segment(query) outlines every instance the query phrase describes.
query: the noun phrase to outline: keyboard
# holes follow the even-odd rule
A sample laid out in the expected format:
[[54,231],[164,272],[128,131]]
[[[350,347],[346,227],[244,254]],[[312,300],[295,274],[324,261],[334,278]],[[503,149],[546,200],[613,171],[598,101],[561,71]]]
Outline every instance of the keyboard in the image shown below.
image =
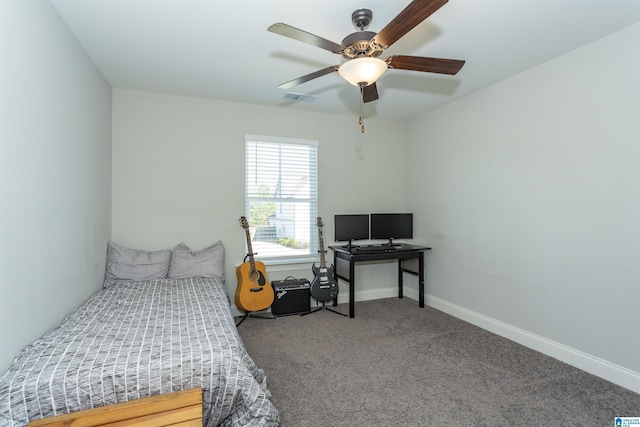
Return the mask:
[[356,248],[356,251],[360,252],[371,253],[390,252],[394,252],[401,249],[402,248],[398,246],[378,245],[373,245],[369,246],[361,246]]

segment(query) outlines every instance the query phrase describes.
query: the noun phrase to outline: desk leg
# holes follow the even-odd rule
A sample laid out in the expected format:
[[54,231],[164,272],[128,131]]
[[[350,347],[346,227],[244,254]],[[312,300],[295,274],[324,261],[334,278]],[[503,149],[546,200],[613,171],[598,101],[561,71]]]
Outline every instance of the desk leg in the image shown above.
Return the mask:
[[[335,250],[334,253],[334,258],[333,262],[334,270],[334,280],[336,285],[340,284],[339,283],[337,264],[337,254]],[[332,303],[335,308],[338,304],[338,299],[337,295],[333,301]]]
[[398,298],[403,298],[403,277],[402,260],[399,259],[398,262]]
[[423,308],[425,305],[424,298],[425,300],[424,290],[425,280],[424,257],[424,253],[425,252],[421,251],[419,257],[419,307]]
[[355,290],[355,262],[352,260],[350,260],[349,265],[350,274],[349,291],[349,317],[354,319],[354,312]]

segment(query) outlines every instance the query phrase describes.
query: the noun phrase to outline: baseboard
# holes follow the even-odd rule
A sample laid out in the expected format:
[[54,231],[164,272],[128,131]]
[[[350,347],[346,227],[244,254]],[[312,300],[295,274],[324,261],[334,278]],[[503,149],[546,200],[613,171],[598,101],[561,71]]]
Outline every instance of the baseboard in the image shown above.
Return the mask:
[[[434,296],[425,295],[425,304],[439,310],[491,332],[504,337],[549,356],[635,392],[640,394],[640,373],[628,369],[591,355],[545,338],[449,302]],[[406,289],[404,294],[410,298],[418,300],[417,291]]]
[[[363,301],[394,297],[398,297],[398,291],[397,287],[393,288],[388,287],[379,289],[356,291],[355,294],[355,301]],[[349,297],[348,288],[341,288],[338,297],[338,304],[349,304]],[[417,291],[416,293],[416,299],[417,297]]]

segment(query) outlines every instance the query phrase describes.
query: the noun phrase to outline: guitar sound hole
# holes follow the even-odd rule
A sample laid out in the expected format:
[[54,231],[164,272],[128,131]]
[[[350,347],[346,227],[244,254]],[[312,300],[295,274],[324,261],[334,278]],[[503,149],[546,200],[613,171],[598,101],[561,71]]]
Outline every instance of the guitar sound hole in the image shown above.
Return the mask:
[[258,281],[260,277],[260,273],[256,270],[255,271],[251,271],[249,272],[249,276],[250,280],[254,281],[254,282]]

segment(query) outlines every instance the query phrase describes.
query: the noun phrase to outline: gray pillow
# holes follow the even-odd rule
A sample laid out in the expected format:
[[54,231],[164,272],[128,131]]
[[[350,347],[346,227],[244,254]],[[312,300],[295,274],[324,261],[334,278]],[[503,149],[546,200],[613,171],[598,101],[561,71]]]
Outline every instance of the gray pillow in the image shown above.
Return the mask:
[[107,287],[115,283],[150,280],[166,278],[169,270],[171,255],[171,251],[168,249],[150,252],[148,251],[132,249],[122,246],[110,241],[108,245],[107,254],[107,260],[104,286]]
[[170,265],[168,275],[169,279],[174,279],[194,277],[220,277],[224,278],[224,258],[225,254],[224,247],[221,241],[219,241],[211,246],[202,250],[194,252],[185,244],[181,243],[172,249]]

